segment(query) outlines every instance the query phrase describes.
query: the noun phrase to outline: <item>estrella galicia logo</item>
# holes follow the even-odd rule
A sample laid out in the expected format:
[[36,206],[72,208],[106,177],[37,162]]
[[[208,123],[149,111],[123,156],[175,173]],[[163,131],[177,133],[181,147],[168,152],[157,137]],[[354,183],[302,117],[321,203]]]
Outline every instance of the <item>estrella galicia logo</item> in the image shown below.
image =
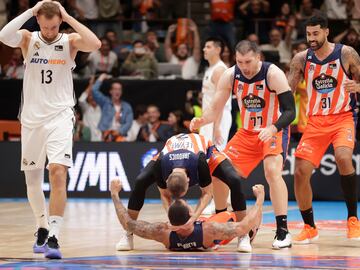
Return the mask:
[[264,88],[264,87],[261,83],[260,85],[256,85],[256,90],[263,90]]
[[265,100],[260,97],[256,96],[252,94],[249,94],[242,99],[243,105],[248,111],[253,112],[260,112],[265,106]]
[[333,77],[329,75],[323,73],[314,79],[313,80],[312,84],[314,89],[320,93],[323,94],[328,93],[334,91],[337,86],[337,80]]

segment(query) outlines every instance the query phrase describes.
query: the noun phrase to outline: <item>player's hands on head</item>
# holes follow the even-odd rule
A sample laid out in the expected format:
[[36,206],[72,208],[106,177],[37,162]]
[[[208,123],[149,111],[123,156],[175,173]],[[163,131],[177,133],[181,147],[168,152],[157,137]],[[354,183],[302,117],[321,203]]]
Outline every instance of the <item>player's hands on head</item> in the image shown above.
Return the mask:
[[33,16],[37,16],[38,11],[42,5],[43,3],[47,2],[51,2],[51,0],[45,0],[37,2],[35,6],[31,9],[33,13]]
[[110,191],[112,195],[114,194],[116,194],[114,195],[119,194],[120,190],[121,192],[122,186],[121,181],[118,179],[112,179],[110,183]]
[[62,19],[65,22],[67,22],[69,17],[71,17],[67,12],[63,6],[57,1],[53,1],[54,4],[55,2],[56,6],[57,4],[59,8],[61,13]]

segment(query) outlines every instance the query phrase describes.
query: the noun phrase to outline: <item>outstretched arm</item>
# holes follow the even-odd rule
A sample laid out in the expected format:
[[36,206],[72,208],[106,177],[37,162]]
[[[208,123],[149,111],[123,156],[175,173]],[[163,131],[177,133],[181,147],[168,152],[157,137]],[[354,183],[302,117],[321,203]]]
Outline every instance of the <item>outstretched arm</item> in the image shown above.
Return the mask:
[[264,192],[264,186],[260,185],[253,186],[253,191],[256,197],[256,201],[254,206],[249,210],[244,218],[239,222],[218,223],[216,222],[205,222],[203,225],[204,235],[204,239],[206,239],[206,242],[211,243],[215,240],[221,240],[232,239],[236,237],[245,235],[252,229],[260,226],[262,215],[262,207],[264,200],[265,193]]
[[157,241],[162,243],[166,246],[168,246],[168,240],[170,231],[167,224],[163,222],[150,223],[145,221],[138,220],[134,220],[128,215],[127,210],[122,203],[119,196],[119,192],[121,191],[121,182],[118,180],[112,180],[110,186],[111,195],[115,208],[117,216],[124,229],[135,234],[143,238]]
[[214,98],[209,108],[204,111],[202,117],[198,118],[192,118],[190,125],[190,131],[194,131],[202,126],[215,121],[217,116],[222,113],[224,107],[230,95],[232,88],[234,71],[233,67],[226,70],[220,78],[216,90]]

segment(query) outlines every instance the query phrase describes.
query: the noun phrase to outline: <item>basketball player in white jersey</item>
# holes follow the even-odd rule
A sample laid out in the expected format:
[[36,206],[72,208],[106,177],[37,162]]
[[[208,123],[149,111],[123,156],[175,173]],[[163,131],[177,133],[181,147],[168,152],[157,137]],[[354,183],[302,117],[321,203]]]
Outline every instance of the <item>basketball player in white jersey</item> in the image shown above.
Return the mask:
[[[224,45],[222,39],[210,37],[206,41],[203,49],[204,53],[204,58],[209,62],[209,67],[206,71],[202,83],[202,91],[203,95],[202,104],[202,110],[205,111],[210,105],[215,95],[216,87],[220,77],[228,67],[225,64],[220,58]],[[230,95],[223,110],[214,123],[208,124],[200,128],[200,134],[213,141],[220,151],[224,150],[227,142],[232,121],[231,112],[231,97]]]
[[[202,109],[203,111],[207,110],[210,106],[215,94],[217,84],[221,76],[227,68],[227,67],[220,57],[224,48],[224,44],[222,40],[216,37],[210,37],[205,41],[205,45],[203,49],[205,61],[206,59],[209,63],[209,67],[205,72],[202,83],[202,91],[203,95],[202,102]],[[199,133],[208,139],[214,142],[214,143],[220,151],[224,150],[227,142],[232,122],[231,109],[231,96],[230,94],[223,111],[219,115],[214,122],[201,127]],[[220,197],[228,197],[229,191],[228,187],[218,181],[214,180],[214,184],[216,187],[214,190],[214,196],[215,206],[213,202],[208,205],[203,212],[205,214],[212,214],[215,207],[217,212],[221,209],[226,209],[228,204],[224,204],[224,200],[216,200]]]
[[[58,2],[48,1],[41,1],[8,23],[0,32],[0,41],[11,47],[20,47],[24,57],[24,62],[26,66],[23,84],[23,104],[21,112],[21,121],[22,159],[21,168],[25,173],[28,198],[36,219],[37,227],[37,239],[33,248],[34,253],[45,253],[45,257],[51,259],[58,259],[62,257],[58,243],[59,230],[62,222],[66,203],[66,180],[68,167],[72,166],[72,134],[74,117],[72,109],[75,103],[73,91],[72,70],[75,66],[74,61],[77,51],[91,52],[98,49],[101,45],[100,41],[90,30],[70,16]],[[47,157],[51,190],[49,204],[49,220],[47,217],[45,200],[42,188],[44,173],[44,165]],[[19,30],[24,23],[32,17],[36,16],[41,32],[30,32],[26,30]],[[63,21],[69,24],[77,33],[67,34],[59,33],[59,27]]]

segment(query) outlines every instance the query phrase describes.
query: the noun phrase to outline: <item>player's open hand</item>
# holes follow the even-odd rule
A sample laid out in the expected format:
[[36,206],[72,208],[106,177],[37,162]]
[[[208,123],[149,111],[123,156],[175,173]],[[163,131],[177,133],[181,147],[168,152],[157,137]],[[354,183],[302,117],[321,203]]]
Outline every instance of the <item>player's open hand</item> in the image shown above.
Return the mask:
[[355,93],[360,92],[360,85],[355,82],[357,81],[347,79],[346,81],[345,79],[344,86],[346,91],[350,93]]
[[121,191],[122,187],[121,181],[118,179],[113,179],[112,181],[111,179],[110,186],[110,191],[113,196],[113,194],[117,194]]
[[261,141],[266,142],[274,136],[277,132],[277,130],[275,126],[273,125],[270,126],[265,128],[261,128],[259,129],[260,133],[259,133],[258,137]]
[[264,186],[260,184],[256,184],[258,185],[254,185],[252,188],[254,194],[258,201],[259,198],[263,203],[265,196]]
[[55,1],[52,2],[56,4],[57,4],[60,10],[62,18],[63,21],[66,22],[68,21],[68,19],[70,16],[65,9],[59,2]]
[[44,0],[39,2],[31,9],[33,13],[33,16],[37,16],[38,11],[42,5],[43,3],[47,2],[51,2],[51,0]]
[[193,132],[197,130],[202,126],[204,122],[203,118],[195,117],[191,120],[189,128],[191,132]]

